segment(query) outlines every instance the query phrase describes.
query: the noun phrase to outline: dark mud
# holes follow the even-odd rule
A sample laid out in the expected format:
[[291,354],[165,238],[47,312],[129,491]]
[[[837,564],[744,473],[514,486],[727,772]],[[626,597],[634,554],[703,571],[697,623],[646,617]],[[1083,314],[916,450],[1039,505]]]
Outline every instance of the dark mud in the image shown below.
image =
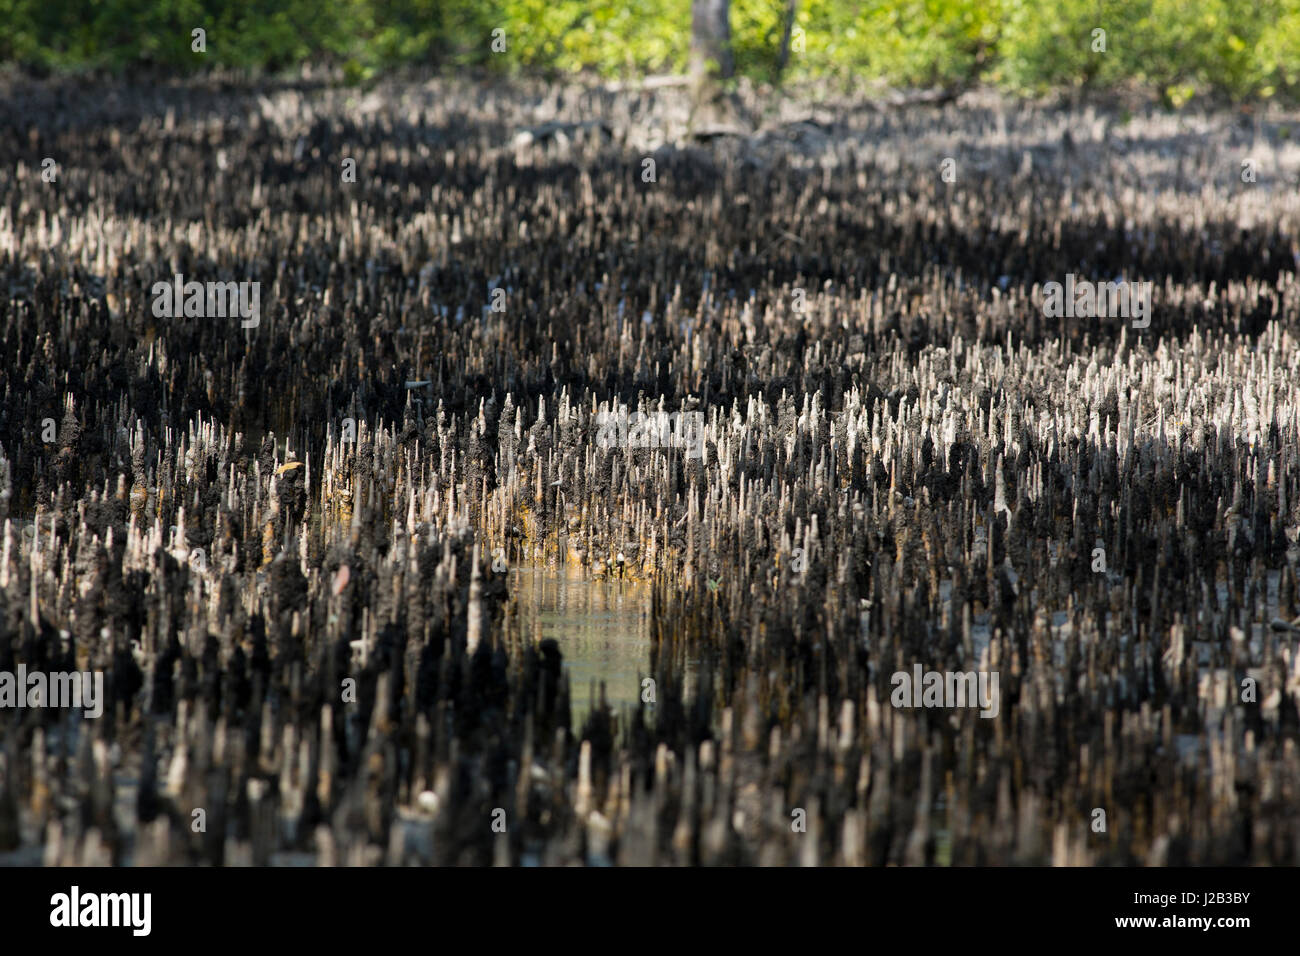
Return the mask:
[[[1300,863],[1299,608],[1300,386],[1296,116],[1009,104],[972,94],[946,107],[751,101],[745,127],[689,136],[680,93],[429,83],[357,91],[205,85],[93,87],[12,83],[1,97],[0,211],[0,519],[0,671],[100,669],[109,699],[99,720],[52,708],[0,709],[0,853],[7,862],[89,863],[1174,864]],[[560,644],[524,626],[505,569],[523,566],[644,587],[650,596],[645,673],[577,720]],[[1149,328],[1125,318],[1046,318],[1041,285],[1069,274],[1154,283]],[[261,319],[154,316],[151,287],[173,277],[261,283]],[[924,670],[999,673],[1000,710],[891,707],[892,673]],[[645,428],[628,440],[601,438],[602,412],[700,414],[701,456]]]

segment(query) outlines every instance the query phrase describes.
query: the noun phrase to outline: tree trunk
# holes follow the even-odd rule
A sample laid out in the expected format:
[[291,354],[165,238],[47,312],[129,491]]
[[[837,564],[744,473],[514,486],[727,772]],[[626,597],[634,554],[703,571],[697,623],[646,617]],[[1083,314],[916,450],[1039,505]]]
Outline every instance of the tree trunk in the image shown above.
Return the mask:
[[797,0],[788,0],[784,19],[783,30],[775,72],[774,82],[778,83],[788,64],[791,47],[792,34],[795,23],[797,10]]
[[721,82],[734,74],[734,66],[730,43],[729,0],[692,0],[691,60],[690,64],[692,105],[688,124],[691,130],[728,124],[732,115]]
[[696,76],[707,72],[719,80],[733,76],[734,66],[730,45],[729,0],[692,0],[691,72]]

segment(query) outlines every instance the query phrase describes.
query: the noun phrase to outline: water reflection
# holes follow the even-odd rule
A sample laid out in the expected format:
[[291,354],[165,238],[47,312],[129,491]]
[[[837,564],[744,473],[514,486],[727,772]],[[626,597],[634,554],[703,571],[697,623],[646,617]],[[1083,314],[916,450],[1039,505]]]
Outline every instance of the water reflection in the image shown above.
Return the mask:
[[[641,680],[650,676],[651,633],[650,628],[651,599],[650,586],[643,582],[568,577],[551,571],[527,568],[511,570],[510,586],[521,634],[527,638],[553,638],[558,642],[570,684],[574,731],[578,730],[598,693],[599,683],[604,680],[606,699],[617,714],[623,706],[634,707],[642,694]],[[688,663],[686,674],[688,686],[694,675],[693,664]]]

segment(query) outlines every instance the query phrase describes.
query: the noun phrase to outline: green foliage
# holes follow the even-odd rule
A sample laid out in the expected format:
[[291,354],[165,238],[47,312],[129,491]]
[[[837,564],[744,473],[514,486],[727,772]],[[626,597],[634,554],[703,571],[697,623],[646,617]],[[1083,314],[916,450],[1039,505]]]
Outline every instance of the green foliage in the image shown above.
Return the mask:
[[785,4],[770,0],[731,0],[730,17],[732,33],[732,52],[737,74],[764,79],[774,79],[777,75],[779,52],[785,25]]
[[607,77],[681,68],[685,64],[689,45],[690,0],[654,0],[643,5],[611,0],[580,2],[569,0],[507,0],[499,18],[511,41],[506,60],[513,66],[571,72],[587,70]]
[[[802,33],[782,70],[779,59],[789,0],[730,0],[733,50],[737,73],[761,81],[825,76],[915,86],[992,82],[1024,93],[1073,86],[1112,87],[1136,82],[1160,90],[1173,105],[1198,92],[1257,98],[1300,93],[1300,0],[980,0],[798,0],[795,24]],[[385,68],[405,64],[627,76],[684,70],[689,60],[691,0],[50,0],[0,0],[0,60],[67,68],[152,64],[184,70],[217,66],[280,69],[308,60],[341,65],[349,82],[362,82]],[[207,30],[207,53],[192,53],[189,32],[197,26]],[[502,54],[491,51],[492,30],[504,29],[507,48]],[[1093,30],[1106,30],[1106,52],[1093,50]]]
[[[1008,15],[999,50],[1000,62],[994,76],[1014,88],[1037,91],[1053,86],[1083,84],[1107,86],[1129,82],[1155,86],[1175,102],[1191,93],[1217,91],[1238,97],[1269,96],[1280,91],[1295,91],[1300,62],[1296,27],[1300,22],[1300,0],[1253,0],[1248,5],[1231,0],[1113,0],[1048,7],[1029,0],[1008,0]],[[1092,52],[1091,32],[1098,27],[1106,29],[1106,53]]]
[[802,5],[799,21],[808,32],[808,53],[800,65],[808,73],[855,75],[902,85],[949,84],[976,77],[997,39],[1004,0],[809,0]]

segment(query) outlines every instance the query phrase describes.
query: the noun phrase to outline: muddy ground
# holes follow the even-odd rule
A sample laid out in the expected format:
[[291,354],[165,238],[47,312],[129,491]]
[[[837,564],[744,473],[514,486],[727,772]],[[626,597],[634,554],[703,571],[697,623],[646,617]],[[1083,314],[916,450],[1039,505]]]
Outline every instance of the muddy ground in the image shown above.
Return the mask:
[[[0,100],[0,477],[0,672],[102,672],[104,709],[0,706],[0,860],[57,864],[1183,864],[1300,863],[1300,606],[1299,116],[1274,109],[1166,112],[1140,102],[1015,102],[977,91],[950,102],[740,91],[731,124],[690,130],[684,89],[405,79],[362,90],[313,83],[33,81],[7,78]],[[649,650],[641,673],[575,720],[564,654],[511,595],[511,569],[580,580],[631,581],[646,592]],[[1152,283],[1145,315],[1054,315],[1047,283]],[[167,309],[155,285],[183,281],[259,283],[256,310]],[[996,677],[994,706],[898,695],[899,679],[919,671]]]

